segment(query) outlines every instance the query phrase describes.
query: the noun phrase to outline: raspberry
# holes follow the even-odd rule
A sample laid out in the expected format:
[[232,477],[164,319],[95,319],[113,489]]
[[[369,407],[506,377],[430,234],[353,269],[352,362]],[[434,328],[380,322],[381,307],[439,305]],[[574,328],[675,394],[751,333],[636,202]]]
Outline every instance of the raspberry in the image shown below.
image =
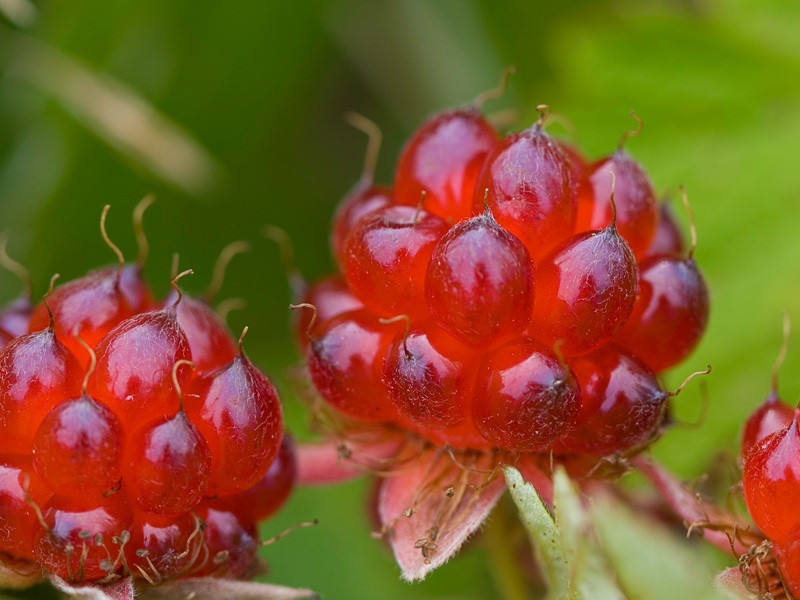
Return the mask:
[[[392,190],[374,185],[372,167],[366,165],[362,181],[342,204],[334,220],[331,246],[344,279],[334,275],[308,287],[300,298],[305,309],[294,323],[313,383],[325,402],[355,429],[358,421],[402,428],[436,445],[487,451],[495,448],[511,452],[601,455],[639,450],[663,429],[669,393],[662,390],[655,375],[686,357],[698,342],[707,320],[708,300],[704,281],[691,256],[681,257],[682,241],[674,221],[657,201],[644,169],[622,150],[591,164],[576,147],[553,139],[544,131],[549,109],[540,105],[540,119],[526,130],[502,136],[485,120],[478,103],[433,115],[411,136],[400,157]],[[666,308],[657,304],[677,284],[680,288]],[[671,275],[656,282],[665,264]],[[662,345],[650,341],[660,335],[669,335]],[[667,331],[670,318],[677,324]]]
[[12,558],[35,562],[46,572],[80,585],[130,576],[153,585],[178,577],[210,574],[237,577],[250,573],[258,544],[255,522],[274,512],[284,502],[294,482],[294,463],[290,443],[282,444],[282,418],[277,393],[268,380],[244,355],[241,339],[237,350],[227,329],[208,304],[219,284],[232,247],[223,252],[208,292],[202,299],[191,299],[178,289],[176,275],[169,298],[155,303],[141,275],[147,245],[142,240],[140,207],[136,224],[140,247],[140,262],[129,266],[105,233],[106,208],[100,221],[103,238],[116,251],[119,262],[49,292],[34,312],[28,332],[12,338],[0,351],[0,431],[6,440],[0,459],[0,551]]

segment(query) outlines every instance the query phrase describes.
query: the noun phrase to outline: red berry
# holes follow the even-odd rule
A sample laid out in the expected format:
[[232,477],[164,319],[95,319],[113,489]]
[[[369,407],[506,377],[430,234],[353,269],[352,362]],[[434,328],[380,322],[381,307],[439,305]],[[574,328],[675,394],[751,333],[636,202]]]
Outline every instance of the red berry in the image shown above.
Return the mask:
[[435,115],[417,130],[404,148],[398,163],[395,184],[397,204],[415,206],[419,203],[424,190],[426,210],[452,222],[471,216],[473,212],[473,194],[477,178],[487,156],[497,143],[497,134],[477,108],[469,107],[451,110]]
[[668,255],[683,256],[685,252],[683,237],[673,215],[668,202],[660,202],[659,211],[658,223],[651,243],[644,256]]
[[[219,316],[208,303],[202,300],[183,295],[175,307],[178,323],[186,338],[195,369],[200,372],[210,370],[226,364],[236,356],[235,344],[227,328]],[[169,307],[176,299],[171,295],[164,304]]]
[[392,340],[403,329],[401,324],[382,324],[375,315],[365,310],[342,314],[321,326],[318,335],[308,347],[308,367],[311,378],[317,390],[328,403],[344,414],[360,420],[379,422],[392,421],[397,413],[387,396],[387,389],[383,379],[383,362]]
[[125,546],[126,561],[133,575],[144,578],[155,584],[190,572],[192,567],[196,566],[203,557],[204,543],[201,520],[192,513],[170,518],[160,517],[142,512],[135,512],[129,540]]
[[437,324],[454,335],[473,345],[482,345],[506,335],[518,332],[526,326],[529,319],[533,292],[533,266],[524,245],[499,225],[488,210],[482,214],[459,223],[449,230],[439,242],[434,250],[427,273],[425,290],[428,307]]
[[361,181],[341,202],[334,215],[331,236],[331,245],[334,257],[342,265],[345,261],[346,240],[349,234],[358,221],[366,215],[394,204],[391,190],[384,187],[372,186],[371,179]]
[[187,512],[197,505],[207,491],[211,464],[211,456],[206,442],[182,409],[170,418],[157,420],[146,425],[133,434],[127,445],[124,476],[126,492],[138,508],[152,515],[165,516],[178,516]]
[[625,152],[620,150],[608,157],[595,162],[590,168],[587,181],[581,185],[578,205],[577,232],[600,229],[612,220],[611,192],[613,182],[617,226],[622,237],[626,240],[637,257],[641,256],[646,252],[652,241],[655,234],[658,216],[657,202],[649,179],[639,164]]
[[204,536],[208,554],[206,562],[197,570],[192,570],[192,576],[197,577],[211,575],[235,578],[243,577],[253,568],[258,547],[258,534],[254,524],[241,521],[234,513],[207,507],[201,507],[197,512],[198,516],[205,524]]
[[694,350],[706,328],[709,312],[709,294],[703,277],[693,259],[662,255],[646,258],[639,264],[638,295],[629,318],[617,337],[618,342],[631,350],[655,372],[660,372],[679,363]]
[[401,415],[420,427],[427,429],[444,429],[457,426],[469,418],[470,411],[469,400],[474,378],[475,352],[429,322],[396,336],[385,361],[384,374],[389,397]]
[[545,451],[568,430],[580,407],[580,390],[573,374],[549,351],[540,344],[530,339],[519,339],[488,354],[481,363],[475,388],[472,409],[476,427],[487,440],[500,447],[517,451]]
[[620,348],[607,346],[590,354],[570,360],[570,365],[580,385],[581,391],[580,412],[575,426],[562,441],[564,447],[570,451],[601,456],[641,445],[651,440],[663,422],[665,404],[668,394],[661,389],[653,373],[641,362]]
[[533,259],[537,261],[573,233],[576,215],[576,203],[569,161],[556,143],[537,124],[531,128],[503,139],[489,156],[479,178],[473,203],[473,211],[478,214],[482,209],[484,201],[483,191],[488,189],[488,202],[494,216],[503,227],[523,242]]
[[571,238],[540,264],[537,273],[537,293],[530,330],[534,336],[553,344],[559,343],[562,351],[568,355],[584,353],[609,340],[619,329],[630,315],[636,297],[637,281],[636,261],[630,249],[612,224],[600,231],[579,234]]
[[17,337],[0,351],[0,433],[3,437],[3,452],[30,453],[35,434],[46,414],[60,401],[79,395],[83,373],[78,361],[66,347],[57,339],[53,329],[48,328],[38,332]]
[[791,532],[800,526],[800,514],[797,510],[800,500],[800,433],[798,429],[798,414],[796,410],[792,422],[786,427],[775,432],[763,439],[750,451],[745,460],[742,479],[745,499],[749,513],[758,527],[769,538],[779,544],[786,540]]
[[193,387],[193,398],[187,398],[186,412],[207,441],[211,454],[211,473],[209,483],[211,492],[223,495],[241,492],[257,483],[265,473],[278,451],[283,430],[280,404],[276,390],[265,376],[241,353],[226,365],[198,378]]
[[19,297],[5,306],[0,311],[0,349],[13,338],[24,334],[28,332],[33,306],[27,294]]
[[765,400],[748,418],[745,424],[742,436],[741,455],[745,459],[751,450],[765,438],[773,433],[789,426],[793,419],[794,409],[782,402],[776,391],[772,390]]
[[[129,306],[121,288],[121,270],[117,265],[96,271],[58,287],[49,296],[47,302],[52,312],[56,335],[60,341],[78,357],[84,366],[89,364],[90,358],[88,353],[75,336],[76,331],[89,346],[94,347],[116,325],[134,314],[134,310]],[[40,303],[31,315],[30,331],[34,332],[46,328],[50,322],[50,316],[44,303]]]
[[422,209],[404,206],[394,206],[368,214],[357,223],[348,238],[345,259],[342,265],[343,273],[352,291],[370,309],[380,315],[390,317],[403,313],[410,316],[425,311],[424,288],[425,274],[435,245],[447,230],[447,224],[440,218]]
[[85,395],[78,398],[61,402],[47,414],[35,435],[33,443],[33,467],[54,493],[67,496],[102,494],[115,488],[120,480],[122,451],[124,440],[123,428],[119,420],[109,409]]
[[16,558],[33,560],[33,538],[40,525],[34,506],[40,507],[53,495],[34,471],[29,457],[20,455],[0,455],[0,550]]
[[[307,304],[311,306],[295,311],[296,319],[294,328],[299,347],[305,351],[311,338],[317,335],[320,325],[339,315],[350,311],[362,309],[365,305],[352,294],[344,280],[339,275],[334,275],[322,279],[309,286],[303,295],[299,304]],[[309,329],[313,319],[314,328]]]
[[792,594],[792,598],[800,597],[800,528],[795,528],[781,544],[773,544],[774,551],[778,562],[782,581],[788,591]]
[[284,434],[278,453],[263,477],[251,487],[244,491],[230,496],[222,496],[208,501],[209,506],[217,510],[235,513],[241,521],[254,523],[266,519],[276,512],[285,502],[295,482],[297,475],[297,464],[294,449],[294,445],[291,436]]
[[56,495],[42,507],[43,517],[47,527],[40,530],[35,541],[35,557],[44,569],[70,582],[80,582],[98,580],[118,571],[123,567],[116,560],[121,545],[120,538],[129,530],[132,523],[132,515],[123,494],[117,493],[109,496],[77,500]]
[[[185,336],[178,323],[175,309],[171,308],[138,314],[118,324],[96,347],[97,367],[89,382],[89,393],[117,413],[130,430],[152,420],[175,414],[178,410],[179,400],[172,378],[174,365],[181,360],[187,361],[191,359],[190,349]],[[189,369],[180,367],[177,371],[178,384],[183,388],[187,380]]]

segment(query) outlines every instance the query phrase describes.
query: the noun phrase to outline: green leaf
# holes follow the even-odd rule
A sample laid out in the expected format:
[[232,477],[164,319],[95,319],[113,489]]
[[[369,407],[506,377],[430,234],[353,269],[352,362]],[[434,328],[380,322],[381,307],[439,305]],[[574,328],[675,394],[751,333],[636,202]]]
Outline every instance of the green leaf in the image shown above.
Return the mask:
[[511,494],[520,511],[523,522],[529,533],[549,588],[546,600],[624,600],[625,596],[619,590],[603,556],[592,535],[590,522],[576,489],[562,469],[557,470],[554,477],[554,505],[555,517],[551,516],[532,485],[526,483],[516,469],[507,466],[504,471]]
[[720,600],[727,597],[715,589],[714,582],[702,558],[700,547],[688,543],[684,536],[677,535],[653,519],[636,514],[609,494],[595,494],[590,513],[595,530],[629,600],[673,600],[677,598],[704,600]]

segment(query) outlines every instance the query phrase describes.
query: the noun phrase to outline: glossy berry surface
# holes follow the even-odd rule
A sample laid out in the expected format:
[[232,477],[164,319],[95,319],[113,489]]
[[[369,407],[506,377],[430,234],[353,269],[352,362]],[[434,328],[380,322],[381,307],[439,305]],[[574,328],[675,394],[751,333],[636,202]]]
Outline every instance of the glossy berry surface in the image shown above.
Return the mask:
[[782,401],[774,389],[757,409],[751,413],[746,422],[742,433],[741,456],[746,458],[750,451],[755,447],[765,438],[772,434],[789,426],[793,419],[794,409]]
[[340,272],[308,287],[295,323],[311,381],[341,430],[397,428],[437,446],[465,450],[599,456],[639,452],[665,428],[668,396],[655,376],[685,358],[700,340],[708,316],[708,293],[702,277],[669,210],[657,200],[644,168],[621,149],[599,160],[590,160],[577,145],[552,138],[545,130],[547,111],[529,128],[505,135],[489,125],[477,105],[442,112],[429,118],[410,137],[397,164],[393,189],[374,183],[370,168],[336,213],[332,230],[334,257]]
[[523,244],[499,225],[487,210],[485,213],[461,222],[451,228],[438,243],[431,258],[426,277],[425,288],[428,307],[438,325],[469,344],[481,345],[524,328],[529,319],[534,286],[533,266]]
[[570,428],[580,406],[580,389],[575,378],[568,368],[561,364],[556,356],[538,343],[526,338],[498,349],[484,358],[479,370],[473,403],[473,413],[476,426],[488,441],[502,448],[521,451],[545,451]]
[[481,190],[488,190],[487,199],[492,212],[499,223],[512,234],[521,240],[535,260],[544,256],[554,247],[572,234],[576,217],[576,203],[569,160],[558,146],[542,129],[538,124],[530,129],[503,139],[487,159],[477,185],[477,191],[473,200],[473,212],[481,210],[484,200]]
[[[167,580],[204,574],[236,577],[250,573],[258,546],[256,521],[274,513],[288,497],[295,480],[296,468],[291,443],[282,444],[283,424],[278,395],[270,382],[234,343],[230,331],[205,301],[181,294],[173,280],[173,290],[165,299],[154,301],[139,264],[125,265],[120,253],[120,266],[98,270],[49,292],[23,331],[9,332],[0,351],[0,435],[4,436],[0,459],[0,550],[4,561],[22,561],[75,585],[94,584],[131,576],[143,585],[157,585]],[[21,309],[18,318],[6,315],[9,328],[26,320]],[[211,509],[209,502],[223,498],[233,505]]]
[[788,426],[769,435],[752,448],[745,461],[742,480],[748,511],[758,527],[771,539],[779,543],[785,540],[792,530],[800,526],[800,519],[795,508],[800,500],[800,433],[795,412],[794,418]]
[[578,231],[595,230],[604,227],[612,220],[613,212],[611,203],[612,181],[614,186],[614,201],[616,205],[616,216],[617,226],[622,237],[626,240],[637,257],[642,256],[651,244],[656,231],[658,216],[658,206],[652,186],[645,172],[633,158],[623,151],[617,151],[609,157],[596,162],[589,169],[586,181],[582,184],[578,207],[577,226]]
[[630,316],[619,334],[618,342],[636,353],[654,372],[661,372],[679,363],[691,353],[699,342],[706,327],[709,315],[709,293],[703,277],[693,259],[673,256],[654,256],[644,260],[639,264],[638,294]]
[[368,214],[356,224],[348,237],[345,259],[342,266],[345,277],[352,291],[369,308],[382,316],[389,317],[399,314],[417,314],[424,309],[425,293],[424,286],[427,267],[436,244],[447,230],[447,225],[442,219],[423,209],[401,206],[394,206]]
[[425,191],[425,209],[445,219],[458,220],[471,216],[475,184],[486,157],[495,147],[498,135],[478,109],[470,107],[448,111],[435,115],[420,127],[408,142],[399,159],[395,179],[395,187],[398,205],[417,206]]

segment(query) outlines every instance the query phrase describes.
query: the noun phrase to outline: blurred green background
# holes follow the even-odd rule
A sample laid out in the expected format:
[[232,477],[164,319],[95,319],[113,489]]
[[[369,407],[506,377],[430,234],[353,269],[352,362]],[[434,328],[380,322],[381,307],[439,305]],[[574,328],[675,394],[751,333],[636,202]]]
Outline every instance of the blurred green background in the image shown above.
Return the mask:
[[[631,108],[645,120],[645,131],[626,146],[644,165],[659,191],[668,194],[684,183],[695,211],[699,242],[696,254],[712,289],[712,319],[704,342],[689,360],[666,378],[673,389],[688,372],[714,365],[708,383],[709,409],[698,429],[677,427],[657,444],[656,454],[682,477],[693,478],[715,467],[720,453],[733,457],[740,423],[768,392],[771,366],[780,344],[780,312],[785,309],[800,328],[800,5],[794,0],[744,0],[501,2],[494,0],[307,0],[299,2],[162,0],[0,1],[0,229],[10,232],[10,253],[32,269],[38,296],[54,271],[66,281],[114,258],[97,234],[101,206],[110,203],[109,233],[132,259],[136,251],[129,217],[135,203],[150,192],[159,198],[144,220],[152,247],[146,274],[158,292],[168,289],[170,257],[176,250],[197,275],[181,282],[190,293],[205,289],[218,251],[231,240],[250,239],[254,251],[233,261],[221,297],[246,297],[248,308],[230,314],[233,331],[249,324],[248,353],[278,381],[290,427],[304,437],[305,419],[287,373],[300,362],[288,331],[290,294],[275,244],[260,237],[262,224],[278,224],[293,238],[299,267],[310,280],[332,270],[327,233],[332,210],[360,174],[366,138],[343,121],[344,112],[355,110],[378,122],[385,135],[376,178],[389,183],[402,143],[427,114],[472,100],[481,91],[495,86],[504,65],[518,67],[505,97],[488,105],[488,111],[517,110],[516,129],[533,122],[537,103],[547,103],[574,124],[578,142],[592,158],[612,151],[622,131],[632,128]],[[271,566],[270,582],[314,588],[328,598],[488,598],[495,595],[483,550],[476,544],[420,585],[403,584],[388,552],[370,537],[365,507],[369,483],[360,482],[323,490],[299,490],[279,516],[264,525],[265,536],[316,516],[321,526],[297,532],[263,551]],[[793,404],[800,393],[800,343],[795,335],[782,375],[782,394]],[[678,419],[692,422],[700,418],[700,388],[694,384],[674,402]],[[16,297],[20,283],[0,271],[0,301]]]

